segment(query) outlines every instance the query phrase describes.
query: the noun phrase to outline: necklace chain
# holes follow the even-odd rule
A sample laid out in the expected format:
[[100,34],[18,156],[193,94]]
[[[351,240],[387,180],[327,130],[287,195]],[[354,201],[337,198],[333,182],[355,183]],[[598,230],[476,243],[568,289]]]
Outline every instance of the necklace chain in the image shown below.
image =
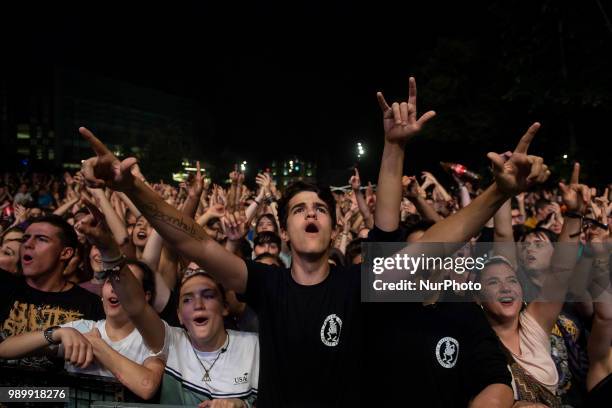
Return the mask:
[[201,366],[204,371],[204,376],[202,377],[202,381],[207,382],[211,381],[210,373],[212,370],[215,364],[222,354],[228,350],[230,334],[226,331],[227,338],[224,345],[218,353],[216,357],[209,368],[207,369],[202,361],[197,354],[195,348],[192,343],[192,349],[197,360]]

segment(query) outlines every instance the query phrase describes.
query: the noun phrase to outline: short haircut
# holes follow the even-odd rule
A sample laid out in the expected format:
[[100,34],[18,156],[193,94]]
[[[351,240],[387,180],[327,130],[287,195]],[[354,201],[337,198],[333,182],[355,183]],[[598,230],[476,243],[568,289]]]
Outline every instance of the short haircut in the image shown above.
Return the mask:
[[84,214],[86,215],[90,214],[90,213],[87,207],[80,207],[73,215],[73,217],[75,217],[80,214]]
[[537,200],[534,205],[536,210],[540,210],[550,205],[551,205],[551,201],[543,198],[541,198]]
[[73,227],[66,221],[61,217],[52,213],[51,215],[47,215],[34,219],[30,220],[30,225],[38,223],[47,223],[52,225],[60,230],[58,235],[63,246],[64,247],[70,247],[76,249],[79,247],[77,235]]
[[532,235],[542,235],[547,237],[551,243],[557,242],[558,240],[558,235],[546,228],[538,227],[533,229],[525,231],[521,237],[520,236],[519,242],[524,242],[527,236]]
[[136,259],[130,258],[126,260],[126,265],[132,265],[136,266],[141,269],[143,273],[142,284],[144,292],[150,292],[151,295],[148,303],[152,305],[154,301],[156,295],[155,284],[155,280],[154,273],[150,267],[145,263]]
[[254,240],[254,246],[257,246],[267,244],[276,244],[280,250],[281,246],[281,240],[278,234],[268,231],[263,231],[256,236]]
[[275,263],[277,266],[281,267],[286,268],[286,266],[282,260],[277,256],[267,252],[266,252],[259,255],[254,258],[254,262],[260,262],[265,259],[272,259]]
[[284,193],[278,203],[278,212],[280,225],[283,230],[287,230],[287,223],[289,208],[288,208],[290,200],[296,195],[302,192],[314,192],[328,206],[328,210],[331,218],[332,223],[331,227],[334,228],[336,225],[336,202],[328,186],[319,186],[314,184],[301,181],[297,181],[292,183],[286,188]]
[[24,233],[24,229],[21,226],[17,225],[18,226],[14,226],[7,229],[0,234],[0,244],[1,246],[4,242],[4,239],[6,235],[12,232],[18,232],[23,234]]
[[238,250],[239,252],[239,256],[244,259],[251,259],[253,250],[249,242],[246,238],[241,238],[239,242]]

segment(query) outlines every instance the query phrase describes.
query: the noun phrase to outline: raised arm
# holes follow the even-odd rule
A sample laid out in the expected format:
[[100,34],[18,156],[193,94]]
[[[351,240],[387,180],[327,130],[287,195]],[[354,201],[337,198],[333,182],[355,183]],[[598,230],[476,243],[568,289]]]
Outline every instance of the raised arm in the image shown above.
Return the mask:
[[181,254],[204,268],[228,289],[243,293],[246,289],[247,271],[245,262],[238,257],[228,252],[220,245],[208,236],[203,229],[193,219],[186,217],[167,203],[141,181],[134,178],[130,171],[130,167],[137,162],[135,158],[128,158],[121,162],[88,130],[80,127],[80,132],[91,145],[97,156],[87,160],[83,164],[83,172],[90,184],[100,186],[107,185],[111,188],[125,192],[130,199],[164,240]]
[[350,178],[349,183],[350,184],[356,199],[357,205],[360,212],[367,228],[371,229],[374,225],[374,218],[370,211],[363,195],[361,191],[361,182],[358,169],[354,168],[355,174]]
[[433,196],[437,196],[439,200],[447,202],[452,200],[451,196],[446,190],[442,184],[434,177],[432,173],[425,171],[422,172],[422,177],[424,181],[423,188],[426,189],[425,184],[429,185],[433,185],[434,189],[433,190]]
[[[419,241],[424,242],[443,242],[460,244],[475,236],[506,200],[517,193],[525,190],[536,183],[545,181],[550,173],[540,157],[527,155],[528,148],[539,127],[539,123],[534,123],[523,136],[508,160],[496,153],[489,153],[488,157],[493,161],[496,182],[486,190],[469,205],[457,213],[438,222],[426,231]],[[378,94],[379,103],[384,114],[385,142],[379,176],[377,208],[375,218],[376,227],[386,231],[392,231],[398,228],[399,223],[402,187],[401,182],[405,143],[417,133],[426,121],[435,115],[431,110],[416,121],[416,86],[414,78],[410,78],[409,103],[394,104],[390,108],[381,93]]]
[[544,182],[550,174],[547,166],[543,163],[543,159],[537,156],[527,155],[528,148],[540,126],[536,121],[522,137],[514,151],[506,161],[504,156],[492,152],[487,155],[493,163],[493,170],[496,181],[467,206],[449,217],[442,220],[427,230],[420,240],[422,242],[437,242],[460,243],[465,242],[478,234],[480,230],[494,215],[504,202],[514,195],[527,189],[535,184]]
[[[590,290],[593,301],[593,322],[587,348],[589,359],[589,370],[587,374],[586,385],[589,391],[612,372],[612,286],[610,282],[610,249],[608,245],[610,240],[610,229],[604,229],[602,225],[593,225],[586,231],[591,250],[592,258],[586,258],[590,261],[592,269]],[[607,222],[606,202],[599,201],[599,206],[602,211],[597,218],[603,224]]]
[[70,208],[80,200],[80,196],[79,195],[75,193],[73,197],[69,199],[68,199],[61,205],[56,209],[52,213],[56,215],[62,216],[67,212],[71,209]]
[[161,312],[167,304],[170,294],[170,289],[159,271],[160,260],[162,251],[163,240],[157,231],[153,230],[151,235],[149,236],[145,245],[141,259],[154,273],[155,289],[154,309],[158,312]]
[[125,193],[121,192],[117,192],[118,195],[121,200],[135,217],[140,217],[141,213],[136,207],[133,203],[125,194]]
[[164,323],[153,308],[147,303],[142,286],[125,263],[121,262],[122,256],[119,247],[114,240],[106,224],[102,214],[91,203],[85,202],[92,214],[86,215],[75,228],[87,237],[88,241],[100,250],[102,260],[105,268],[120,266],[120,271],[109,277],[114,290],[123,308],[140,333],[146,345],[154,352],[159,352],[163,347],[165,336],[165,330]]
[[92,196],[96,199],[98,206],[104,215],[107,223],[116,241],[119,246],[125,245],[128,241],[128,235],[124,223],[117,214],[105,193],[103,189],[89,189]]
[[204,186],[200,166],[200,162],[197,160],[196,165],[197,169],[195,177],[187,187],[187,198],[182,209],[182,213],[187,217],[194,218],[199,204],[200,198],[204,190]]
[[399,227],[402,192],[401,178],[403,173],[404,155],[405,146],[408,141],[419,133],[423,126],[436,115],[434,111],[429,111],[417,119],[416,94],[416,80],[410,76],[409,83],[409,94],[407,102],[394,103],[389,107],[382,93],[377,94],[378,101],[383,113],[383,121],[385,136],[385,140],[377,187],[377,201],[375,215],[375,226],[384,231],[394,231]]
[[517,256],[512,225],[511,200],[507,199],[494,215],[494,254],[504,256],[516,269],[517,265]]
[[246,225],[250,225],[257,212],[257,210],[263,203],[263,201],[269,193],[269,189],[271,182],[270,177],[268,173],[265,173],[256,175],[256,182],[260,187],[258,194],[253,201],[245,211],[246,217]]
[[429,220],[435,222],[439,222],[442,218],[429,204],[423,196],[421,195],[420,190],[421,190],[418,182],[415,177],[408,177],[406,189],[406,196],[413,204],[423,219]]
[[567,209],[561,233],[559,237],[558,244],[552,256],[550,269],[547,273],[539,295],[539,300],[530,303],[527,310],[547,333],[551,332],[563,305],[568,288],[568,283],[576,265],[578,257],[578,244],[581,228],[581,219],[574,216],[576,214],[584,214],[590,199],[590,191],[588,187],[579,183],[580,164],[576,163],[573,170],[570,186],[566,186],[560,182],[564,203]]
[[460,208],[465,207],[470,204],[471,200],[470,192],[464,181],[454,174],[452,176],[457,185],[457,193],[459,200],[459,204]]

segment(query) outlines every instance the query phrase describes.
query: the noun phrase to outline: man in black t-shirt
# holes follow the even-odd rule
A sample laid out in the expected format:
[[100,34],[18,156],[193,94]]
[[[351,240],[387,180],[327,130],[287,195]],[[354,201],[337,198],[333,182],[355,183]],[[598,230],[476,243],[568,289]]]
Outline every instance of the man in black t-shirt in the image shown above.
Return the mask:
[[[335,225],[335,202],[329,190],[302,183],[287,189],[278,207],[282,238],[291,248],[292,264],[289,269],[269,267],[245,261],[226,250],[216,242],[192,219],[185,217],[141,181],[133,176],[130,169],[137,161],[133,157],[120,161],[88,129],[80,128],[80,132],[91,145],[97,156],[83,162],[83,173],[89,184],[96,187],[106,186],[126,193],[159,234],[182,255],[201,266],[226,288],[244,295],[259,316],[261,357],[258,407],[334,407],[359,406],[362,394],[372,394],[384,401],[388,396],[368,385],[387,369],[384,365],[374,364],[374,370],[362,370],[361,361],[378,361],[379,354],[389,349],[374,349],[374,345],[367,345],[365,354],[361,349],[360,286],[358,269],[330,268],[328,253]],[[434,114],[429,112],[416,120],[416,85],[411,78],[409,103],[395,104],[391,109],[379,95],[384,114],[385,145],[377,195],[387,199],[377,202],[375,226],[384,231],[397,230],[401,197],[401,175],[404,143],[419,132],[422,127]],[[426,242],[461,242],[473,236],[495,212],[508,195],[527,187],[525,180],[535,162],[512,158],[506,170],[498,168],[501,158],[494,157],[499,183],[457,214],[439,223],[445,227],[433,226]],[[488,384],[475,399],[483,406],[494,406],[499,396],[505,397],[512,392],[506,384]],[[229,214],[225,224],[229,236],[242,236],[235,231],[243,227]],[[394,385],[397,394],[405,392],[407,385],[400,377]],[[541,159],[533,170],[537,176],[541,171]],[[374,333],[379,338],[387,338],[387,331]],[[519,166],[521,179],[514,171]],[[424,352],[418,347],[414,353]]]
[[[385,397],[384,401],[392,405],[415,403],[419,406],[444,407],[460,406],[481,407],[510,407],[513,403],[513,393],[498,345],[482,314],[478,314],[474,304],[441,303],[440,299],[431,305],[411,304],[393,308],[390,304],[368,305],[365,321],[368,325],[364,340],[377,352],[379,370],[371,388]],[[420,243],[446,243],[428,250],[437,251],[428,255],[449,256],[474,237],[502,205],[513,196],[547,179],[550,173],[540,157],[527,155],[528,148],[540,125],[536,122],[528,130],[519,142],[513,153],[504,156],[494,153],[487,154],[492,161],[495,182],[467,206],[455,214],[439,221],[414,239]],[[375,226],[384,237],[381,241],[400,241],[398,233],[402,195],[402,174],[406,144],[435,113],[431,110],[417,120],[416,107],[416,82],[410,77],[408,101],[389,106],[380,92],[377,97],[384,116],[385,142],[377,187],[377,205],[375,213]]]
[[[358,269],[350,270],[332,269],[328,261],[328,252],[335,224],[335,202],[329,190],[304,183],[297,184],[288,190],[279,204],[279,215],[282,231],[282,239],[291,247],[293,263],[290,269],[272,267],[244,260],[229,252],[207,235],[195,221],[184,217],[139,180],[134,178],[129,170],[135,159],[127,159],[121,162],[88,130],[81,127],[80,131],[91,144],[98,157],[85,161],[83,168],[85,177],[91,185],[98,186],[105,184],[114,189],[124,191],[165,240],[184,256],[195,262],[216,278],[224,287],[245,296],[249,305],[257,312],[260,324],[261,366],[260,364],[258,407],[339,407],[359,405],[360,328],[359,324],[360,276]],[[228,236],[241,236],[232,232],[240,227],[229,214]]]
[[[23,275],[18,277],[0,270],[0,332],[2,338],[26,332],[42,330],[80,319],[98,320],[104,317],[101,301],[97,296],[64,279],[63,271],[75,252],[77,240],[73,227],[58,216],[44,216],[33,221],[24,233],[20,254],[20,259]],[[41,368],[50,367],[56,365],[43,357],[34,357],[18,361],[19,364]]]

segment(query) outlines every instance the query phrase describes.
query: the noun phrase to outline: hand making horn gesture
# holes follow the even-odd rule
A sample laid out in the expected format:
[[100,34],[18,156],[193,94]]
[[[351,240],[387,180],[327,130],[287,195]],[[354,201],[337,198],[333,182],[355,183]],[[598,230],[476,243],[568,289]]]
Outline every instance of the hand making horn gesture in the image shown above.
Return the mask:
[[580,165],[579,163],[575,163],[573,169],[569,185],[565,185],[564,183],[558,183],[561,190],[563,202],[566,206],[568,211],[576,212],[583,215],[586,211],[591,200],[591,191],[587,186],[579,183]]
[[377,92],[377,98],[383,114],[383,122],[386,142],[397,144],[404,144],[417,134],[428,121],[435,116],[435,112],[430,110],[417,119],[417,91],[415,77],[409,77],[409,93],[407,102],[396,103],[396,102],[389,106],[381,92]]

